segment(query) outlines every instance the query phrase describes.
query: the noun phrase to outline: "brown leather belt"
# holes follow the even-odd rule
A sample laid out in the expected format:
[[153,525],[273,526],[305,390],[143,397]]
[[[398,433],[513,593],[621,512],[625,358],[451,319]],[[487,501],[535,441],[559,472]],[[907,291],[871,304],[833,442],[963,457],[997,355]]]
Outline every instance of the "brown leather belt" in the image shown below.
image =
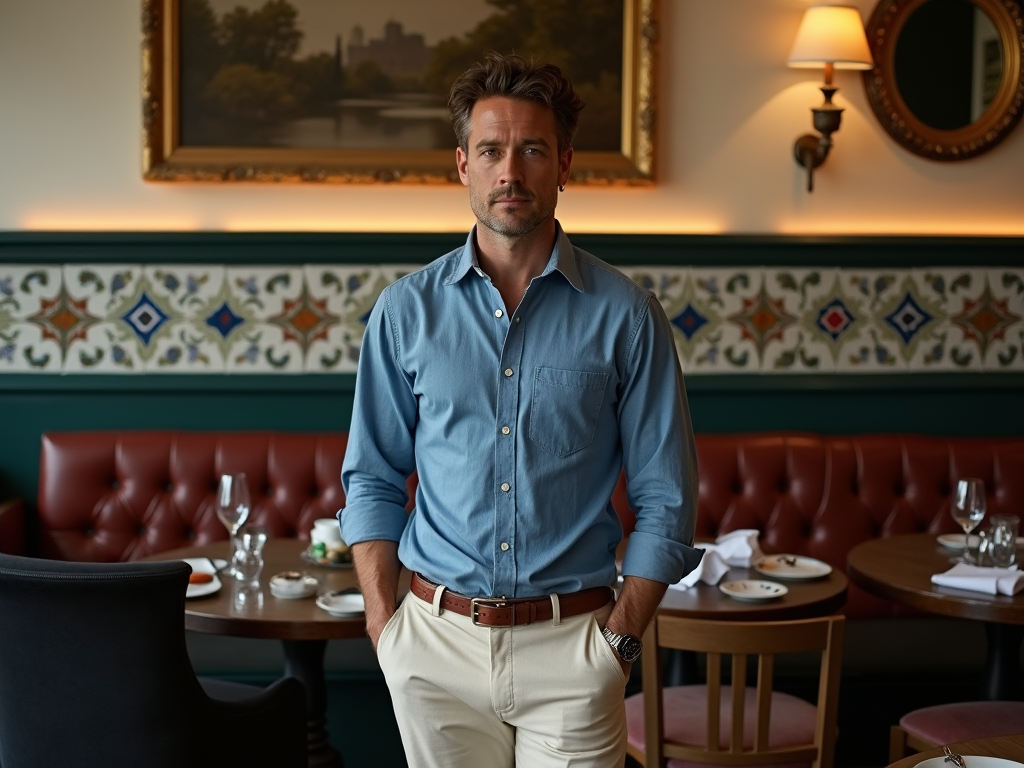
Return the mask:
[[[440,604],[441,608],[471,618],[476,625],[488,627],[507,627],[525,625],[540,621],[550,621],[553,617],[553,605],[550,597],[512,599],[472,598],[445,589]],[[566,618],[598,610],[609,603],[614,595],[609,587],[598,587],[558,596],[560,617]],[[414,572],[411,581],[411,592],[423,601],[432,604],[437,586]]]

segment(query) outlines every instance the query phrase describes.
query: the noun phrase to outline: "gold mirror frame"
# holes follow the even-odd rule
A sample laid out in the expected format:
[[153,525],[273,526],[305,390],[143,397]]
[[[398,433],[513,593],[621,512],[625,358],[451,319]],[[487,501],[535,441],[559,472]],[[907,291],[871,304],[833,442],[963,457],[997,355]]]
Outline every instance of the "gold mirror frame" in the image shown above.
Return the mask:
[[[182,146],[179,134],[179,0],[142,0],[142,170],[145,181],[186,182],[459,183],[453,150],[319,150],[280,148]],[[575,151],[570,179],[575,183],[597,186],[648,185],[654,182],[655,84],[657,31],[656,0],[623,0],[624,24],[622,86],[622,128],[621,151]]]
[[1024,55],[1024,21],[1019,0],[969,0],[989,15],[999,34],[1004,56],[1004,77],[989,107],[978,120],[963,128],[954,130],[939,130],[926,125],[915,116],[905,104],[896,84],[895,71],[895,49],[900,34],[910,15],[928,0],[880,0],[867,23],[866,30],[876,67],[864,73],[865,85],[872,109],[885,130],[903,147],[921,156],[940,161],[965,160],[986,152],[1001,142],[1020,120],[1024,111],[1024,80],[1022,76],[1022,59]]

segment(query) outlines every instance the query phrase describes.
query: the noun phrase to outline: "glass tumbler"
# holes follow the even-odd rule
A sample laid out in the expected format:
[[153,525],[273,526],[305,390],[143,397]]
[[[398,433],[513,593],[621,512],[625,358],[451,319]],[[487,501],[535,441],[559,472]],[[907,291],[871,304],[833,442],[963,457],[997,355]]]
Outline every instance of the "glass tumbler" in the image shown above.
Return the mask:
[[989,533],[990,544],[989,553],[991,564],[996,567],[1008,568],[1014,565],[1016,561],[1017,538],[1019,525],[1019,517],[1012,515],[995,515],[990,520],[991,527]]
[[246,587],[255,588],[259,587],[259,578],[264,565],[262,553],[265,544],[268,538],[268,531],[261,526],[245,526],[235,538],[235,550],[232,560],[233,571],[236,582]]

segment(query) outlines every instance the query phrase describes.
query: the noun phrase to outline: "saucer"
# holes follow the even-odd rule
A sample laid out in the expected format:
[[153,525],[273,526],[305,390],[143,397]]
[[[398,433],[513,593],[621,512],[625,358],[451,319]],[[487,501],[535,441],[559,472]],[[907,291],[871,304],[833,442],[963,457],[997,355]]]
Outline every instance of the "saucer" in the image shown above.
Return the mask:
[[270,591],[273,596],[283,599],[299,599],[308,597],[314,594],[319,583],[316,578],[307,574],[291,571],[273,576],[269,582]]
[[775,582],[759,580],[739,580],[726,582],[719,585],[721,591],[732,598],[743,601],[763,601],[778,598],[788,593],[788,587]]
[[365,605],[363,595],[358,593],[340,591],[342,592],[327,592],[316,599],[317,606],[325,610],[333,616],[340,618],[352,618],[362,616],[365,611]]

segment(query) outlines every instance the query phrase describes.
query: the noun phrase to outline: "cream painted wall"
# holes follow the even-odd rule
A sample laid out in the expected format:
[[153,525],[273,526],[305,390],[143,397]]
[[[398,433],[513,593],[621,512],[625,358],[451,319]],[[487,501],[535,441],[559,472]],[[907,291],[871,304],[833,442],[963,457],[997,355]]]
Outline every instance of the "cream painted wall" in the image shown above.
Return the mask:
[[[810,107],[821,101],[816,72],[786,69],[785,60],[807,0],[663,0],[658,186],[645,190],[566,189],[558,213],[569,232],[1024,234],[1024,128],[1019,127],[1002,145],[980,159],[941,165],[903,151],[880,130],[868,105],[859,73],[839,72],[837,101],[847,108],[833,155],[817,175],[815,193],[805,194],[803,174],[790,157],[795,137],[810,130]],[[1,0],[0,5],[0,229],[142,229],[402,231],[462,231],[472,223],[462,187],[177,185],[144,184],[140,179],[139,0]],[[874,0],[855,0],[865,17]]]

